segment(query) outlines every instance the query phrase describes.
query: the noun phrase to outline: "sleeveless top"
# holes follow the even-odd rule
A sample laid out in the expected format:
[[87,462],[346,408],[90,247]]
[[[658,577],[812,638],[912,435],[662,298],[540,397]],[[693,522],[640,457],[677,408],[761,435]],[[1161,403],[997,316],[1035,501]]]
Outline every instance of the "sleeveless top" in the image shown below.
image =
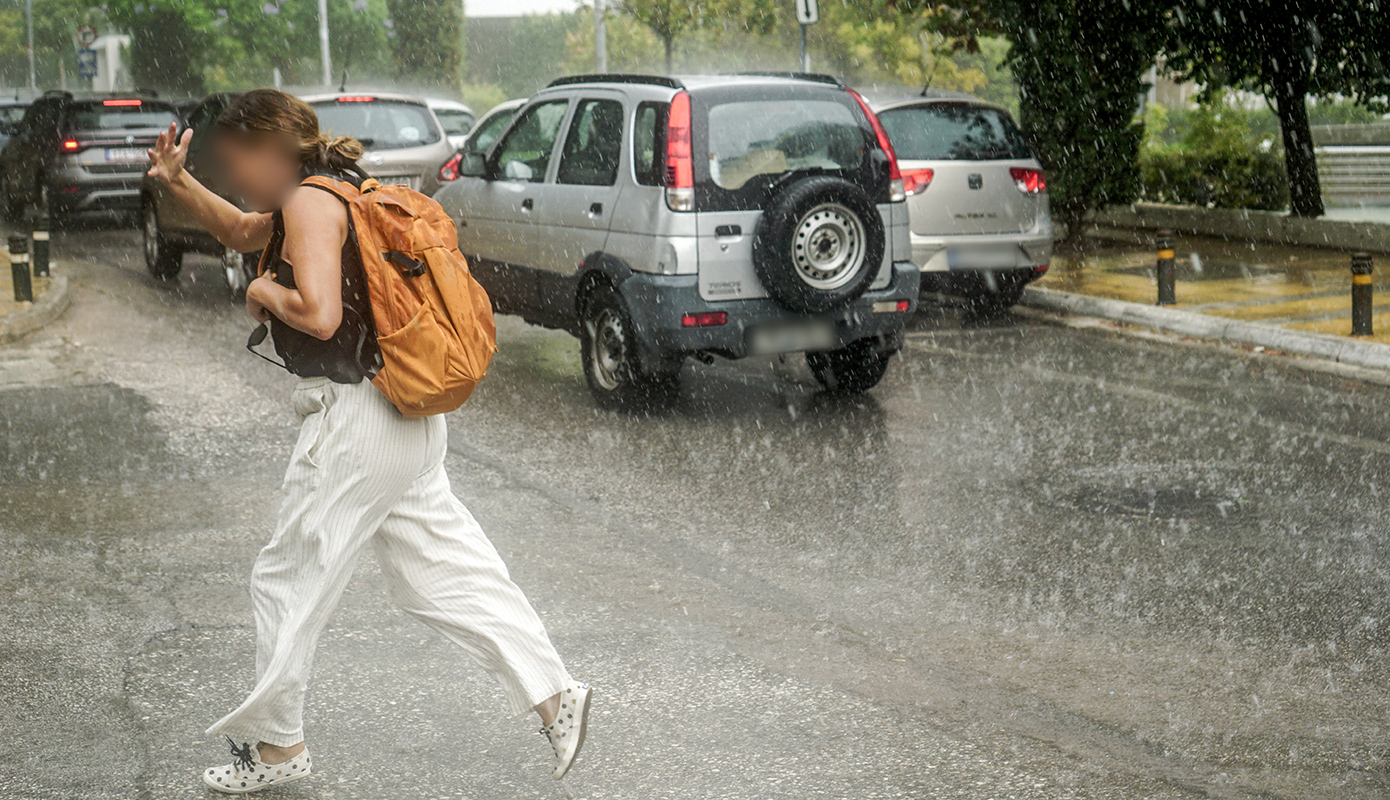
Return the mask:
[[[343,318],[331,339],[323,340],[298,330],[272,315],[270,321],[270,330],[276,351],[288,371],[301,377],[325,377],[336,383],[353,384],[374,376],[381,365],[363,263],[349,213],[348,232],[341,254]],[[272,233],[267,248],[267,269],[276,283],[291,289],[296,288],[293,265],[281,258],[285,234],[283,214],[277,210],[272,217]],[[321,175],[361,186],[364,176],[325,169],[306,169],[305,177]]]

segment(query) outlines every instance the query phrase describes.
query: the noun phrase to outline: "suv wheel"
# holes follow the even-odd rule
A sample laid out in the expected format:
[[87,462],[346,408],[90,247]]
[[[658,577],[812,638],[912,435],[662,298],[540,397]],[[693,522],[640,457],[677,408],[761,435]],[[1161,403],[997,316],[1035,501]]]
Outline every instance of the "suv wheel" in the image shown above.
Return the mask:
[[259,261],[248,254],[244,254],[230,247],[224,247],[220,258],[220,262],[229,290],[234,298],[242,297],[250,283],[256,276]]
[[828,390],[845,394],[861,394],[874,388],[883,378],[892,353],[876,352],[869,340],[861,340],[841,349],[825,352],[811,352],[806,354],[807,363],[817,380]]
[[620,295],[610,285],[600,285],[591,290],[583,303],[581,317],[581,343],[583,367],[590,390],[604,408],[628,410],[668,405],[674,398],[677,381],[675,375],[650,375],[643,370],[638,360],[634,327]]
[[869,287],[882,261],[885,247],[885,232],[880,214],[868,195],[856,184],[834,176],[814,176],[793,183],[766,208],[753,238],[753,260],[759,278],[769,294],[793,312],[816,313],[837,309],[857,299]]
[[143,206],[142,217],[143,250],[148,271],[158,280],[167,281],[175,279],[181,270],[183,255],[170,245],[160,229],[156,207],[152,202]]

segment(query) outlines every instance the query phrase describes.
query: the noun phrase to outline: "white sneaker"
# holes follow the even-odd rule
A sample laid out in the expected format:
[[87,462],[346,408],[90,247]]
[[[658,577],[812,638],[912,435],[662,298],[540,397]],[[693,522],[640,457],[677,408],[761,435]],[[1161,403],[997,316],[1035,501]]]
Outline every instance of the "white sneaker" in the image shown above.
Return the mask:
[[267,764],[261,761],[257,747],[244,743],[240,748],[228,737],[234,759],[231,764],[208,769],[202,776],[204,783],[213,790],[234,794],[248,793],[309,777],[312,772],[312,762],[309,752],[305,750],[293,758],[278,764]]
[[589,706],[592,690],[587,683],[571,682],[560,694],[560,707],[554,723],[540,729],[551,744],[555,754],[555,766],[551,776],[557,780],[563,778],[577,757],[583,745],[586,731]]

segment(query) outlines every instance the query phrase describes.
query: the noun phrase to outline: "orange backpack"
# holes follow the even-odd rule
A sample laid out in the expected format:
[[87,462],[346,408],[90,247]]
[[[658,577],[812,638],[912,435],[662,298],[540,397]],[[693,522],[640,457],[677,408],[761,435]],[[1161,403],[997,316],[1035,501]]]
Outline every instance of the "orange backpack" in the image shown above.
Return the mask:
[[458,247],[455,224],[436,201],[407,187],[367,179],[358,190],[353,184],[317,175],[303,181],[332,192],[346,203],[361,254],[383,366],[371,381],[406,417],[426,417],[460,408],[484,376],[496,348],[496,330],[488,294],[473,277]]

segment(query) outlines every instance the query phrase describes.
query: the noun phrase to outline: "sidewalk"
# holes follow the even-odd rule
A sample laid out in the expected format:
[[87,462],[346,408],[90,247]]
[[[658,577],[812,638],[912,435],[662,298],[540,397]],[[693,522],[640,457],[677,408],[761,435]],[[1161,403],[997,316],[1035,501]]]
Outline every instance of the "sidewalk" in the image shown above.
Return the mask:
[[0,343],[11,341],[48,324],[61,315],[70,302],[67,278],[56,271],[49,277],[31,277],[34,298],[33,302],[15,302],[11,271],[8,264],[8,255],[0,250],[0,255],[6,262],[0,266]]
[[[1256,323],[1298,331],[1344,337],[1353,341],[1390,343],[1390,258],[1379,256],[1375,276],[1374,337],[1350,337],[1350,253],[1339,250],[1241,242],[1182,235],[1175,240],[1178,304],[1168,308],[1233,320]],[[1052,269],[1035,286],[1094,297],[1152,305],[1156,298],[1155,272],[1156,256],[1148,231],[1102,230],[1098,248],[1079,258],[1059,255],[1053,259]]]

